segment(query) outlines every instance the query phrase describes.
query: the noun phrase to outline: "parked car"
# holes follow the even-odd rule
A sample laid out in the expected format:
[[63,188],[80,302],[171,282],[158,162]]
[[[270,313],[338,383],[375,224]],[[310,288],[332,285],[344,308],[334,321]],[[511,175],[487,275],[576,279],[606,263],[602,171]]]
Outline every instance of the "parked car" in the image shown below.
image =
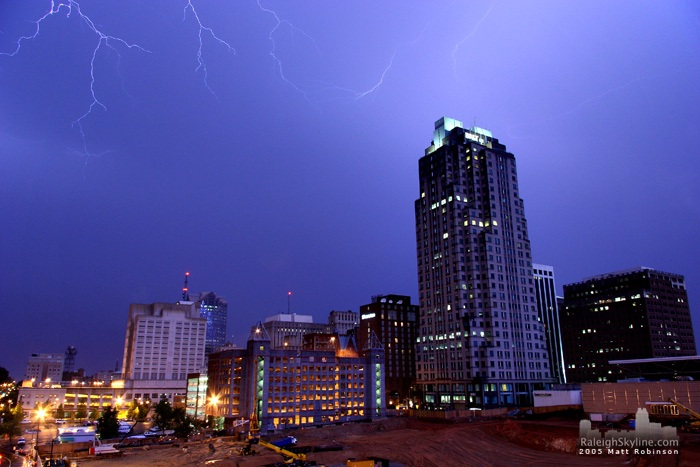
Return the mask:
[[26,443],[26,439],[24,437],[20,437],[19,439],[18,437],[17,444],[19,446],[24,446]]
[[28,424],[32,422],[32,420],[30,419],[26,419],[26,418],[24,419],[19,423],[24,424]]
[[66,420],[62,419],[58,419],[54,422],[57,424],[65,424],[66,422]]

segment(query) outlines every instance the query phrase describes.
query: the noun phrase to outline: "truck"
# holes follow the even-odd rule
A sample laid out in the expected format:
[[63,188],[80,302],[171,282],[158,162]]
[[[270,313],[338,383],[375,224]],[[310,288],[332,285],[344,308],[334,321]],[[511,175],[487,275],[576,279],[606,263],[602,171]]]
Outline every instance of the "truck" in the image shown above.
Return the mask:
[[102,444],[99,439],[95,438],[93,445],[89,450],[89,454],[104,458],[113,457],[119,457],[123,456],[123,452],[116,448],[114,444]]

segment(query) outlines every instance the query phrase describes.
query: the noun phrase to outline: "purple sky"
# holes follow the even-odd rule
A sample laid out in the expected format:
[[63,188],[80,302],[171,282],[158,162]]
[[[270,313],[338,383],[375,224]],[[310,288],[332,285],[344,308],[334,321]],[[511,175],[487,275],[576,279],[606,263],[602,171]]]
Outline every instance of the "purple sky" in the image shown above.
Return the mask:
[[101,33],[141,46],[143,51],[111,39],[95,53],[92,89],[99,103],[81,121],[85,141],[76,122],[92,104],[90,64],[99,39],[75,8],[46,17],[37,38],[16,42],[35,33],[34,22],[50,9],[50,1],[11,0],[0,2],[0,53],[0,84],[0,314],[4,331],[0,340],[0,363],[19,379],[32,352],[63,352],[69,344],[78,348],[76,364],[90,372],[121,366],[129,303],[178,300],[185,270],[191,273],[190,289],[212,291],[229,299],[229,339],[242,345],[255,321],[287,310],[287,291],[293,291],[291,310],[325,322],[329,310],[355,310],[381,293],[417,294],[413,201],[419,196],[417,162],[432,139],[433,122],[444,115],[487,128],[516,156],[535,262],[554,265],[558,287],[592,275],[643,265],[686,275],[696,331],[700,329],[700,208],[700,137],[700,9],[697,2],[459,2],[276,2],[191,0],[203,25],[232,47],[232,51],[203,30],[201,54],[208,77],[198,65],[199,25],[187,1],[82,1],[79,7]]

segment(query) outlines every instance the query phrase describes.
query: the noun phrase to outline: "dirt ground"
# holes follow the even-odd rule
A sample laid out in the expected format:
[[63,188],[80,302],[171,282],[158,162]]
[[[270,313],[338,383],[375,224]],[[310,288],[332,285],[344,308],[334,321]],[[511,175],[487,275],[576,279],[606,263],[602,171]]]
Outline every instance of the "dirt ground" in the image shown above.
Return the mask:
[[[700,465],[700,435],[681,435],[680,456],[669,455],[648,457],[610,456],[606,455],[586,456],[577,454],[578,423],[569,421],[500,421],[448,424],[428,422],[405,418],[395,418],[381,421],[292,431],[287,433],[297,437],[299,446],[340,444],[345,448],[341,451],[309,453],[307,459],[326,466],[344,466],[347,458],[363,460],[370,456],[389,459],[393,466],[422,467],[511,466],[622,466],[687,467]],[[203,442],[189,442],[187,453],[183,452],[183,444],[151,447],[148,451],[141,447],[127,450],[124,457],[111,459],[77,459],[79,467],[169,467],[173,466],[258,467],[282,461],[282,456],[261,446],[256,447],[260,455],[240,457],[235,453],[245,444],[227,437]],[[209,441],[216,448],[213,453],[209,447]]]

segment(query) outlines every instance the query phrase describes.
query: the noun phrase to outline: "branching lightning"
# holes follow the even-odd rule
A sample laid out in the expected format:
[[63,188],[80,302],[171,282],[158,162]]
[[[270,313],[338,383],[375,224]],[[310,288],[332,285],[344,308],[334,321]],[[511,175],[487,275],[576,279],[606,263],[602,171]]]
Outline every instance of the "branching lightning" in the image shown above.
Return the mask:
[[403,47],[415,44],[421,40],[425,32],[435,19],[428,22],[417,37],[413,40],[402,43],[396,46],[390,58],[388,63],[382,72],[377,82],[365,91],[359,91],[344,87],[338,86],[332,83],[321,83],[325,87],[311,91],[306,91],[285,76],[281,59],[276,55],[276,43],[273,34],[284,24],[288,25],[291,29],[301,32],[304,36],[311,40],[315,48],[320,52],[315,40],[302,30],[296,27],[289,21],[285,19],[281,19],[276,12],[262,6],[259,0],[255,0],[261,10],[274,16],[276,23],[270,31],[268,36],[272,44],[272,48],[269,52],[275,63],[281,78],[288,84],[310,101],[309,96],[312,93],[317,93],[330,90],[339,91],[344,95],[338,99],[350,99],[356,101],[372,93],[382,85],[387,74],[390,70],[399,51]]
[[275,18],[276,23],[267,36],[273,45],[269,53],[273,60],[279,73],[281,79],[300,93],[310,102],[308,92],[302,89],[286,77],[284,71],[282,62],[276,53],[276,42],[274,38],[274,34],[282,25],[286,25],[293,31],[297,30],[310,40],[318,52],[321,53],[315,40],[304,31],[296,27],[288,20],[280,18],[275,11],[263,7],[259,0],[256,0],[258,7],[264,12],[271,14]]
[[2,55],[15,56],[21,49],[22,41],[34,39],[41,33],[41,24],[50,17],[60,13],[63,8],[66,12],[66,18],[70,17],[74,10],[76,11],[82,21],[98,38],[97,44],[93,50],[90,62],[90,92],[92,101],[85,112],[78,118],[72,122],[72,126],[77,126],[82,139],[85,162],[86,166],[89,157],[98,156],[89,152],[87,147],[86,136],[82,124],[83,120],[88,117],[96,106],[102,107],[106,112],[107,108],[98,98],[95,91],[95,61],[98,53],[103,46],[109,47],[121,58],[120,54],[110,41],[120,43],[130,49],[137,49],[141,51],[151,53],[149,51],[136,44],[128,42],[118,37],[105,34],[101,30],[97,28],[93,21],[81,11],[79,3],[73,0],[65,2],[56,3],[52,0],[50,10],[37,20],[33,22],[35,26],[34,34],[22,36],[16,41],[16,48],[13,53],[1,53]]
[[476,33],[478,29],[481,24],[488,16],[493,8],[494,4],[492,3],[488,10],[476,24],[472,31],[469,34],[456,44],[452,52],[453,64],[453,71],[456,78],[457,75],[456,70],[457,62],[456,53],[460,46]]
[[212,29],[203,25],[195,8],[191,1],[189,0],[188,1],[183,10],[183,23],[186,19],[188,9],[190,9],[199,27],[198,36],[199,44],[197,52],[197,57],[198,65],[195,71],[202,70],[204,78],[204,83],[207,88],[217,100],[220,102],[218,98],[207,82],[208,74],[206,63],[202,58],[203,40],[202,36],[203,32],[207,33],[220,44],[225,46],[229,52],[236,54],[236,50],[224,40],[217,36]]
[[509,131],[512,129],[528,125],[539,124],[561,119],[579,111],[585,107],[588,104],[597,100],[601,99],[606,96],[626,88],[641,80],[655,78],[671,76],[679,72],[678,70],[667,73],[638,76],[628,81],[608,89],[600,93],[587,98],[576,105],[565,111],[549,117],[541,119],[535,122],[522,123],[511,127],[506,121],[506,130],[508,135],[515,139],[519,139],[520,137],[514,135]]

